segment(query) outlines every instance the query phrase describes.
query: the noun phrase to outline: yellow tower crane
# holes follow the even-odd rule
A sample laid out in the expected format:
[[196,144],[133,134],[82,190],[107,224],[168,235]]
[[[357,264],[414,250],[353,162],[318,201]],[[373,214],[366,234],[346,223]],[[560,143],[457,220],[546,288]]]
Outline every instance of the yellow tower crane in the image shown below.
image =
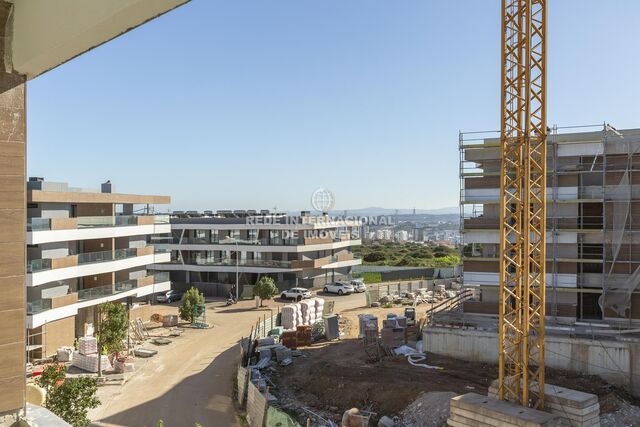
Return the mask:
[[546,22],[547,0],[502,0],[502,57],[501,178],[500,272],[499,327],[499,397],[541,410],[544,404],[544,348],[545,288],[546,202]]

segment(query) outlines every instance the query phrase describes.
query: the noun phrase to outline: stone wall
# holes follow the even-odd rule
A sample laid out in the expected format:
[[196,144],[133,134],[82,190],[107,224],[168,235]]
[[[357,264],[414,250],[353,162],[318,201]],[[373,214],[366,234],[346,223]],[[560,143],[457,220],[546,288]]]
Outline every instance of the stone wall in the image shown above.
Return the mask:
[[[609,382],[626,388],[636,396],[640,396],[640,342],[573,338],[566,336],[547,335],[545,341],[545,363],[547,367],[561,369],[591,375],[597,375]],[[467,329],[458,329],[435,327],[428,327],[423,330],[423,340],[425,351],[448,356],[464,360],[497,364],[498,358],[498,346],[497,333]]]

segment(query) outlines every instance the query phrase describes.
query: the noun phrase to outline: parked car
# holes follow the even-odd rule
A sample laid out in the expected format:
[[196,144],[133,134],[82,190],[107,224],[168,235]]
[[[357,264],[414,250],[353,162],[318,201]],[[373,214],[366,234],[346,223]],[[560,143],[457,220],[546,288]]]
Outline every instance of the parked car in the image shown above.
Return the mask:
[[156,300],[159,302],[165,302],[170,303],[174,301],[178,301],[182,299],[183,293],[182,291],[174,290],[170,290],[164,293],[160,293],[156,296]]
[[308,289],[304,288],[292,288],[288,290],[281,293],[281,299],[292,299],[297,301],[301,301],[303,299],[307,299],[312,297],[311,293]]
[[365,285],[363,280],[361,279],[355,279],[350,281],[350,283],[354,288],[354,292],[358,293],[365,292],[366,290],[366,285]]
[[351,284],[344,282],[333,282],[335,283],[327,284],[324,288],[324,292],[329,293],[334,293],[339,295],[350,294],[354,292],[354,288]]

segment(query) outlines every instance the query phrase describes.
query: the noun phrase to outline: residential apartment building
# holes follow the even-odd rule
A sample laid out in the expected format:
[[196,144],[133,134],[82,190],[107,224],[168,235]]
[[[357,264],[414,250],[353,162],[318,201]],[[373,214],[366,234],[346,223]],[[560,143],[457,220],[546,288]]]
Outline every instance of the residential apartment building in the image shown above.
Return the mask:
[[[581,320],[605,320],[609,322],[630,322],[640,318],[640,205],[640,129],[616,130],[607,125],[587,129],[555,128],[549,134],[548,143],[546,279],[547,316]],[[481,300],[465,303],[465,312],[492,314],[498,313],[500,186],[500,152],[498,136],[473,133],[460,135],[461,223],[464,244],[463,255],[465,286],[475,287],[481,291]]]
[[296,216],[260,211],[219,211],[215,213],[208,211],[202,214],[193,212],[171,216],[171,234],[166,236],[155,245],[171,250],[171,261],[165,264],[152,266],[153,269],[169,271],[175,288],[186,288],[195,285],[208,295],[226,296],[233,285],[238,282],[240,295],[250,298],[253,294],[253,285],[263,276],[273,277],[280,289],[296,286],[312,287],[350,276],[352,267],[361,264],[361,259],[354,258],[351,247],[361,244],[359,222],[347,220],[334,221],[327,217],[310,216],[306,213]]
[[39,178],[30,178],[27,184],[27,253],[26,280],[27,308],[26,326],[27,330],[27,359],[35,359],[53,355],[58,347],[73,345],[75,338],[84,335],[86,324],[95,324],[98,304],[108,301],[130,301],[170,289],[168,273],[155,273],[147,266],[171,260],[169,252],[160,252],[148,243],[153,235],[170,232],[169,215],[152,215],[154,205],[171,203],[169,196],[115,194],[110,183],[103,184],[100,190],[73,188],[64,183],[47,182]]

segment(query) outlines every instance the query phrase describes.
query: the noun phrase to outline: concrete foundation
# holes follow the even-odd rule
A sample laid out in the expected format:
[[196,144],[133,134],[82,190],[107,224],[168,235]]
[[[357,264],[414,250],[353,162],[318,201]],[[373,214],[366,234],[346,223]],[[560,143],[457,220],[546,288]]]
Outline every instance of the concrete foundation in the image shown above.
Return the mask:
[[560,419],[555,415],[514,404],[474,393],[470,393],[450,399],[450,416],[447,422],[449,426],[458,427],[509,427],[513,426],[540,427],[553,427],[560,426]]
[[[591,375],[596,375],[613,384],[624,387],[636,396],[640,396],[640,343],[635,341],[595,340],[581,339],[562,336],[547,335],[545,342],[545,363],[547,367],[566,370]],[[423,340],[425,351],[470,361],[489,363],[497,363],[498,357],[498,346],[497,333],[484,331],[438,327],[428,327],[423,330]]]

